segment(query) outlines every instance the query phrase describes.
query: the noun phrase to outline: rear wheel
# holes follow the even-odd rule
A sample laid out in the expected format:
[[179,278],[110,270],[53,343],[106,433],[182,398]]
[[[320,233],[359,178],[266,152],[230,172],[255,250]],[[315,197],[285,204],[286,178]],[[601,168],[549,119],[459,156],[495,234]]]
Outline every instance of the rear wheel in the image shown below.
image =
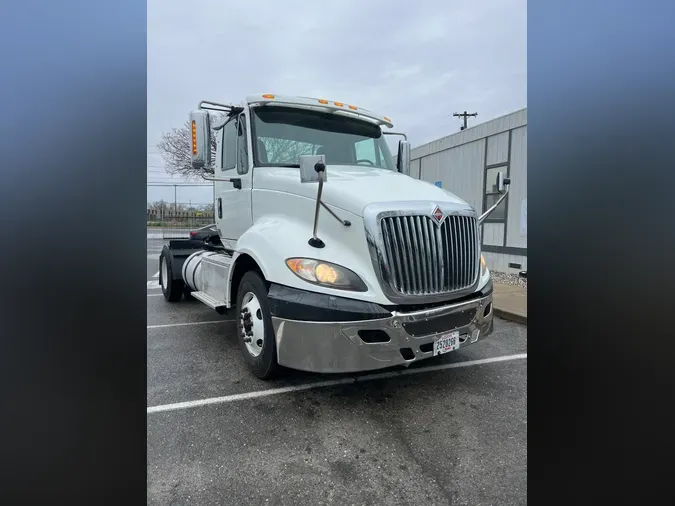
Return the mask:
[[165,247],[160,255],[159,264],[160,279],[159,280],[163,295],[166,300],[170,302],[176,302],[180,301],[183,295],[184,288],[184,284],[182,280],[177,280],[173,279],[171,255],[167,248]]
[[267,380],[273,377],[278,367],[276,358],[277,354],[274,332],[267,298],[268,292],[268,286],[262,277],[254,271],[248,271],[242,278],[238,287],[236,308],[237,312],[237,327],[239,344],[244,359],[254,375],[260,379]]

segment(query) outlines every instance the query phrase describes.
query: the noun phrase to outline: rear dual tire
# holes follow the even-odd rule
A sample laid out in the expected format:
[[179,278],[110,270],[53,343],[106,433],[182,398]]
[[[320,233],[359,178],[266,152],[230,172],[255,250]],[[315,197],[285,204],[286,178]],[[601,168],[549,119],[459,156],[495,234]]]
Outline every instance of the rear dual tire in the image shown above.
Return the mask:
[[159,282],[164,298],[169,302],[179,302],[183,296],[185,289],[184,281],[173,279],[171,255],[167,247],[165,247],[160,254],[159,265]]

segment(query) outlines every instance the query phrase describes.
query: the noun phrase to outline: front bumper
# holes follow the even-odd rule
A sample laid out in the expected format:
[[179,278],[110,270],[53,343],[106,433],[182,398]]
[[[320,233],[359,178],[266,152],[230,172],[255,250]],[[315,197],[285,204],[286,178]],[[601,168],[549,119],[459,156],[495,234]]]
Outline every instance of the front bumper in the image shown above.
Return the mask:
[[[408,364],[433,356],[433,342],[437,336],[452,331],[458,331],[460,336],[460,348],[478,342],[492,333],[493,323],[492,290],[487,293],[481,293],[470,299],[422,310],[405,312],[397,311],[387,311],[380,306],[372,305],[362,311],[341,313],[340,321],[335,322],[339,304],[334,296],[327,301],[325,309],[314,307],[312,312],[315,319],[311,321],[297,319],[297,315],[282,315],[278,299],[271,298],[272,320],[276,339],[278,363],[283,366],[304,371],[324,373],[342,373],[366,371]],[[333,321],[315,317],[322,314],[333,317]],[[358,314],[356,319],[344,320],[344,316]]]

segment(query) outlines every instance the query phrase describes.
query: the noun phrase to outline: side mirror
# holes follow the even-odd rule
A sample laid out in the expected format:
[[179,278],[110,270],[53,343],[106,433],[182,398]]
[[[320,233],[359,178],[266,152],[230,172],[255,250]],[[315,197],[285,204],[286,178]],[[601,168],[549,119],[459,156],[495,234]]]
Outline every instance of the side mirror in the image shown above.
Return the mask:
[[410,175],[410,158],[411,154],[410,143],[406,141],[399,141],[397,159],[397,168],[398,172],[406,175]]
[[192,167],[198,170],[203,170],[211,166],[211,133],[209,113],[203,110],[197,110],[190,113],[191,137],[191,157]]
[[322,195],[323,185],[327,178],[325,159],[325,155],[305,155],[299,156],[299,163],[301,183],[305,183],[318,182],[318,188],[316,201],[314,222],[313,229],[313,236],[307,243],[314,248],[323,248],[325,244],[317,235],[319,212],[321,205],[337,220],[345,227],[351,226],[350,222],[342,219],[321,200]]
[[507,187],[510,183],[510,179],[506,177],[505,177],[504,173],[500,172],[497,175],[497,186],[498,190],[501,194],[505,192]]
[[490,214],[498,207],[508,194],[510,182],[510,179],[506,177],[502,171],[497,174],[496,186],[501,195],[498,200],[487,210],[478,218],[478,224],[481,225]]
[[299,160],[301,183],[305,183],[320,182],[319,172],[315,168],[318,162],[323,165],[323,181],[327,181],[327,173],[325,169],[325,155],[299,155]]

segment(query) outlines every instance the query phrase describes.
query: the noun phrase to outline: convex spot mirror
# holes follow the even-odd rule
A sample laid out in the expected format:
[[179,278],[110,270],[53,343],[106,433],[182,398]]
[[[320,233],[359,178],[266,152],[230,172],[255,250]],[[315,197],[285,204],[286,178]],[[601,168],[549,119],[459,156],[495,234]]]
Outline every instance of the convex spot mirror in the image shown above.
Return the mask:
[[497,175],[497,186],[498,190],[500,193],[504,193],[506,191],[506,187],[510,184],[510,179],[505,176],[503,172],[499,172]]
[[319,182],[319,174],[316,170],[316,166],[320,161],[324,166],[323,177],[324,183],[327,179],[327,172],[325,169],[326,160],[325,155],[303,155],[299,156],[299,161],[301,182],[304,183]]

